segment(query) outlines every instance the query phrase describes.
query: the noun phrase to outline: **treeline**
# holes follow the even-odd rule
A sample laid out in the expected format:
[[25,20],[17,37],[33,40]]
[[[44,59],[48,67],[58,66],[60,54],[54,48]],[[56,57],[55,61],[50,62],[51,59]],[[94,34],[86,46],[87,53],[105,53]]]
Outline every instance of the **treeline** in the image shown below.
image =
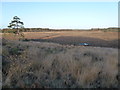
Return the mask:
[[[23,28],[18,30],[21,32],[40,32],[53,31],[81,31],[84,30],[82,31],[89,30],[91,29],[56,29],[42,28]],[[11,29],[5,28],[7,29],[2,29],[1,32],[9,33],[13,33],[17,31],[17,29]]]
[[[21,32],[40,32],[53,31],[104,31],[105,32],[110,31],[119,32],[120,30],[120,28],[98,28],[84,29],[56,29],[42,28],[23,28],[18,30]],[[11,29],[5,28],[7,29],[1,29],[0,31],[4,33],[4,32],[7,33],[13,33],[17,31],[17,29]]]
[[[48,31],[52,31],[48,28],[23,28],[18,30],[21,32],[37,32]],[[3,29],[1,30],[4,34],[4,32],[9,33],[13,33],[17,31],[17,29]]]
[[114,27],[116,28],[91,28],[92,31],[102,31],[107,32],[108,31],[119,32],[120,30],[120,28],[118,28]]

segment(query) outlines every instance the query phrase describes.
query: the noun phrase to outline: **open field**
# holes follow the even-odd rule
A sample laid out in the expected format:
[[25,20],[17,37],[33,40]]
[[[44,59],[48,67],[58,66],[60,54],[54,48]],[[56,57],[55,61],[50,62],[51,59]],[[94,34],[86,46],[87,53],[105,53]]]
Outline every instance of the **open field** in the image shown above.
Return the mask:
[[[118,44],[118,40],[120,40],[120,38],[118,38],[118,33],[120,33],[120,32],[111,32],[95,31],[49,31],[45,32],[24,32],[25,37],[23,38],[34,41],[49,42],[53,42],[62,44],[75,45],[79,45],[79,43],[89,43],[92,45],[90,46],[106,47],[118,48],[119,47]],[[16,36],[12,35],[8,34],[10,35],[6,35],[6,36],[4,35],[2,36],[8,39],[19,39],[14,37]]]
[[[118,69],[120,65],[118,63],[118,50],[117,46],[118,42],[118,32],[113,32],[91,31],[58,31],[52,32],[54,31],[50,32],[24,32],[24,41],[22,40],[18,41],[20,40],[17,39],[22,38],[18,35],[4,33],[1,38],[3,39],[2,42],[2,76],[3,80],[2,83],[3,88],[118,88],[119,86],[119,82],[120,76],[118,72]],[[80,42],[85,42],[92,43],[92,45],[88,47],[79,46],[78,43],[82,43]]]
[[47,37],[48,36],[48,38],[46,38],[47,39],[57,37],[65,36],[78,37],[88,37],[101,39],[106,40],[113,40],[118,39],[118,32],[109,32],[95,31],[54,31],[52,32],[25,32],[25,37],[29,39],[35,39],[33,38],[38,39],[44,39],[44,37]]

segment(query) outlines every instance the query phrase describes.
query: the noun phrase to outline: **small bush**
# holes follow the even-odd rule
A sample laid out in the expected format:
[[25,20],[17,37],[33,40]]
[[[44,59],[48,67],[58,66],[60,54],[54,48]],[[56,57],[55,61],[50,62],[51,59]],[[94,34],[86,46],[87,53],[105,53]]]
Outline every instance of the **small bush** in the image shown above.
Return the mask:
[[20,55],[21,54],[19,48],[11,48],[9,52],[11,56],[12,55]]

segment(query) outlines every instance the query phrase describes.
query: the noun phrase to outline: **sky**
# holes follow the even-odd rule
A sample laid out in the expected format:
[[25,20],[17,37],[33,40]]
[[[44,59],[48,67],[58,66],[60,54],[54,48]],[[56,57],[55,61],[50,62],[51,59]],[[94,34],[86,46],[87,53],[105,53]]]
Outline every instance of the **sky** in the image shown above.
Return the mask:
[[7,28],[7,27],[11,21],[14,16],[18,16],[24,23],[24,27],[29,28],[43,28],[62,29],[82,29],[99,28],[118,27],[118,2],[2,2],[2,27],[0,28]]

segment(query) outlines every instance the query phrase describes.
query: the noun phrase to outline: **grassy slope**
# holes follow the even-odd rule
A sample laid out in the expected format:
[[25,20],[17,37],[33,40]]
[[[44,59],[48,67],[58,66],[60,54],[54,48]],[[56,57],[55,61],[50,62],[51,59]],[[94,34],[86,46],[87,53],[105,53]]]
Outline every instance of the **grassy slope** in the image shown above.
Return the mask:
[[86,88],[111,87],[118,87],[118,79],[116,78],[118,75],[118,49],[106,48],[85,47],[75,46],[62,45],[51,43],[44,43],[15,41],[11,41],[3,40],[3,87],[14,87],[12,88],[19,87],[23,88],[27,87],[31,87],[35,88],[39,87],[58,87],[68,87],[72,88],[73,87],[82,88]]

